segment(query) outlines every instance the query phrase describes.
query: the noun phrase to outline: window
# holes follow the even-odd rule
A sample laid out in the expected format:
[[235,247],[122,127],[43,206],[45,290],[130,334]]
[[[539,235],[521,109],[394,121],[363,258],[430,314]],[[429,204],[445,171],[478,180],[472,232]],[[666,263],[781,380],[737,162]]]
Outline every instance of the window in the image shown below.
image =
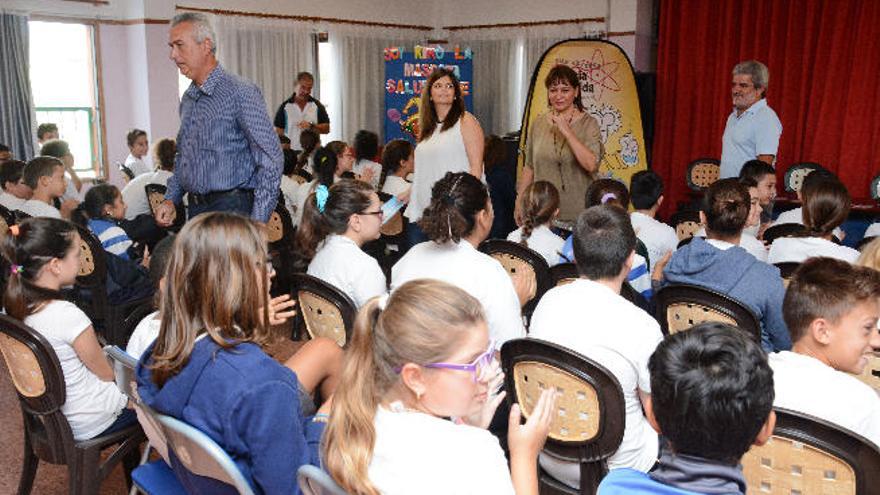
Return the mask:
[[102,163],[100,125],[97,103],[93,27],[88,25],[69,23],[30,21],[30,74],[37,124],[50,122],[58,125],[60,138],[68,142],[75,161],[74,167],[81,176],[93,178]]

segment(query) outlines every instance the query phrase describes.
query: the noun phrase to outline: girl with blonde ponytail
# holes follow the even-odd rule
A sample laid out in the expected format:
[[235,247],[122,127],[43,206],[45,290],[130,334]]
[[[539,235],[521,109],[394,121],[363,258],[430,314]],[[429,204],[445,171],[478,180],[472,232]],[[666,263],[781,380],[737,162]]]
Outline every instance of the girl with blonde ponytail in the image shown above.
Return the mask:
[[518,198],[522,215],[522,225],[507,236],[507,240],[518,243],[535,251],[542,255],[549,265],[553,266],[561,262],[560,255],[565,241],[549,229],[553,221],[558,217],[560,201],[558,189],[549,181],[538,181],[529,185]]
[[537,456],[548,434],[555,399],[554,392],[545,391],[525,425],[520,425],[520,408],[515,404],[511,409],[508,439],[511,455],[510,471],[497,439],[485,429],[506,393],[492,394],[503,377],[494,361],[496,350],[491,342],[480,303],[461,289],[436,280],[416,280],[403,285],[391,295],[372,299],[360,310],[323,440],[323,466],[346,492],[355,495],[487,493],[498,494],[537,494]]

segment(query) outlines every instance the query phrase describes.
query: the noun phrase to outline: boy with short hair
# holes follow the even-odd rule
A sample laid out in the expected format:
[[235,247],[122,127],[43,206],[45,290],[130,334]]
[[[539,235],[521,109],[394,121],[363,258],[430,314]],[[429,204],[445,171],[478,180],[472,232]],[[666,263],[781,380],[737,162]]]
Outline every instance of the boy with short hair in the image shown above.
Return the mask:
[[31,197],[33,191],[23,182],[23,171],[26,163],[16,160],[11,160],[4,163],[0,164],[0,186],[2,186],[2,191],[0,191],[0,204],[11,211],[19,210],[23,203]]
[[771,355],[769,361],[774,373],[776,388],[775,406],[802,412],[831,422],[865,437],[880,448],[880,396],[870,387],[853,376],[862,372],[870,355],[880,349],[880,333],[877,326],[880,313],[880,272],[832,258],[819,257],[806,260],[792,277],[784,301],[783,314],[793,342],[792,350]]
[[[57,158],[46,156],[40,156],[27,163],[23,171],[24,183],[33,190],[33,196],[17,209],[33,217],[41,217],[62,218],[61,212],[53,206],[53,200],[62,196],[66,188],[66,181],[64,175],[64,164]],[[68,209],[66,217],[71,213]]]
[[0,164],[2,164],[11,160],[12,160],[12,153],[9,147],[4,144],[0,144]]
[[[609,468],[631,468],[645,473],[655,464],[658,450],[658,438],[642,412],[642,400],[651,393],[647,361],[662,337],[659,325],[653,317],[620,295],[621,288],[632,266],[635,255],[636,237],[626,211],[618,206],[600,205],[591,207],[579,215],[573,234],[573,249],[580,277],[571,283],[551,289],[542,297],[532,316],[529,336],[561,345],[593,359],[609,370],[621,385],[625,403],[625,428],[622,441],[617,451],[608,460]],[[580,484],[579,464],[560,461],[542,454],[538,461],[550,475],[576,489]]]
[[773,202],[776,195],[776,187],[777,181],[775,169],[772,165],[760,160],[750,160],[745,163],[740,171],[739,178],[751,178],[757,185],[757,190],[759,199],[759,203],[762,209],[761,216],[761,226],[752,232],[756,237],[760,237],[760,233],[769,225],[772,220]]
[[654,171],[646,170],[635,173],[631,178],[630,191],[631,202],[635,211],[630,216],[632,224],[637,236],[646,246],[650,265],[654,266],[668,253],[675,250],[679,241],[674,228],[655,219],[658,210],[664,200],[662,179]]
[[762,348],[742,330],[724,323],[708,322],[669,336],[659,345],[649,361],[651,396],[645,401],[645,410],[649,423],[668,440],[668,446],[663,449],[657,467],[649,473],[628,469],[611,470],[597,489],[600,495],[637,494],[685,495],[713,493],[746,493],[746,483],[740,464],[741,457],[754,445],[763,445],[770,438],[775,424],[773,375]]
[[72,199],[78,202],[81,198],[82,182],[75,170],[74,161],[74,157],[70,150],[69,144],[65,141],[60,139],[53,139],[44,143],[40,151],[40,156],[49,156],[54,157],[60,160],[64,167],[66,176],[69,177],[64,195],[64,199]]

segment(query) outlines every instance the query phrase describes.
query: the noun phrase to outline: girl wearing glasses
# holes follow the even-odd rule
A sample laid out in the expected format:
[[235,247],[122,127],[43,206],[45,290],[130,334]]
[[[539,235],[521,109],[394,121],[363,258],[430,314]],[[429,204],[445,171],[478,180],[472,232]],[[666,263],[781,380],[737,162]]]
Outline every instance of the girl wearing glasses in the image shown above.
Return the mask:
[[415,167],[411,197],[405,215],[412,223],[407,231],[410,244],[414,245],[428,239],[415,223],[421,218],[423,210],[429,206],[433,185],[448,172],[468,172],[480,180],[483,176],[483,158],[484,135],[477,119],[465,110],[465,105],[459,82],[453,71],[448,69],[436,69],[430,76],[423,87],[421,98],[418,143],[415,152]]
[[305,259],[310,260],[307,273],[336,287],[345,293],[360,307],[371,298],[386,293],[386,279],[376,259],[360,250],[364,244],[379,237],[383,217],[380,200],[371,186],[365,182],[349,179],[343,179],[328,188],[321,183],[306,200],[302,221],[295,238],[296,252]]
[[[521,426],[519,406],[512,406],[509,421],[510,470],[497,440],[485,429],[506,393],[492,394],[495,385],[501,381],[480,303],[461,289],[436,280],[419,280],[404,284],[389,297],[373,298],[359,313],[323,441],[323,466],[347,493],[366,495],[483,493],[500,494],[537,494],[536,459],[548,433],[555,400],[549,389],[542,395],[527,422]],[[450,422],[448,417],[461,418]]]

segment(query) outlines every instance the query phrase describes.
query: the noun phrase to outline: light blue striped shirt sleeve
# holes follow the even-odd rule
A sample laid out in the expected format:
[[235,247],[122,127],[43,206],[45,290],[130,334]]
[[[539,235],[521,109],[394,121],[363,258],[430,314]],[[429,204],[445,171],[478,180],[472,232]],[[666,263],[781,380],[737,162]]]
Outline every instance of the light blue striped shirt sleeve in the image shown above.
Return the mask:
[[201,87],[193,83],[185,92],[180,105],[181,126],[178,135],[174,174],[168,181],[166,198],[179,204],[185,192],[201,194],[239,189],[254,190],[254,204],[250,217],[259,221],[267,221],[276,204],[279,191],[283,157],[278,138],[273,128],[261,93],[255,85],[226,72],[218,64]]

